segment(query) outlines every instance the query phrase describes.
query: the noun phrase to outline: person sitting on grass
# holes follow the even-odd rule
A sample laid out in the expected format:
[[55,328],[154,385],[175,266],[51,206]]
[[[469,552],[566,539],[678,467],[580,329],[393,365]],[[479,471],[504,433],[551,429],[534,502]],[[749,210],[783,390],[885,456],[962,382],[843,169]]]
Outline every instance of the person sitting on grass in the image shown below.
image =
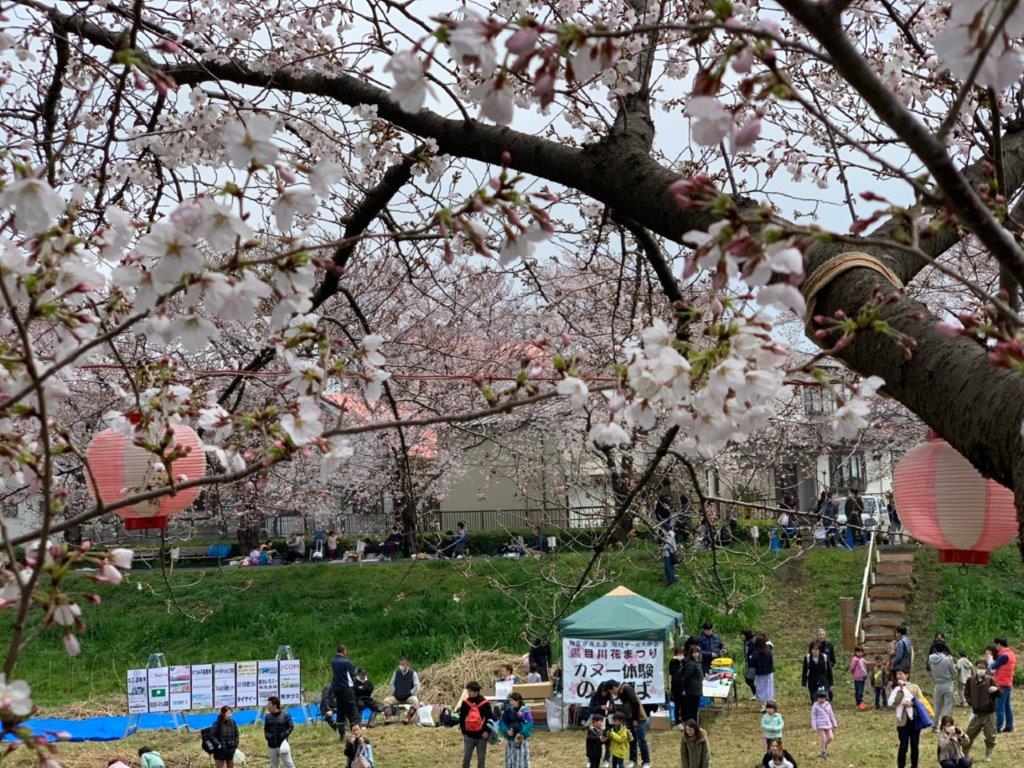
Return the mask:
[[789,768],[798,768],[797,761],[788,751],[784,749],[780,740],[773,740],[763,758],[761,764],[762,768],[786,768],[787,764]]
[[138,755],[140,758],[141,768],[165,768],[164,762],[160,754],[146,746],[144,746],[138,749]]
[[352,768],[355,760],[361,756],[369,759],[367,752],[369,751],[370,743],[363,735],[361,726],[356,724],[351,727],[344,749],[344,754],[347,760],[346,768]]

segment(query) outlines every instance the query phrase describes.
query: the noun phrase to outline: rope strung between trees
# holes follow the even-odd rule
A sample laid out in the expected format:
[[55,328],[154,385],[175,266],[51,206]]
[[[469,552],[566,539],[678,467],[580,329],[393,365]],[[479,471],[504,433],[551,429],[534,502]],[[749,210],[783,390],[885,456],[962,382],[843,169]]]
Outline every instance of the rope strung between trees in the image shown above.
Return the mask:
[[827,260],[805,280],[802,289],[806,303],[805,328],[811,330],[813,326],[814,306],[817,295],[836,278],[847,271],[857,268],[867,268],[881,275],[897,289],[903,289],[903,283],[893,270],[878,258],[863,252],[849,251]]

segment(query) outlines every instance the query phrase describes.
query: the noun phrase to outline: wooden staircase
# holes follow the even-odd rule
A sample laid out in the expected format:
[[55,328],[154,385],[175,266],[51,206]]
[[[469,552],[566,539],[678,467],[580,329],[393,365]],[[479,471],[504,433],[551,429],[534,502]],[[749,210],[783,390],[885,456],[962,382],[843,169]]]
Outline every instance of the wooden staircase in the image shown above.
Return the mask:
[[904,623],[908,600],[912,587],[914,558],[916,549],[912,547],[889,547],[875,551],[865,609],[858,640],[864,647],[866,656],[870,659],[879,654],[887,655],[896,628]]

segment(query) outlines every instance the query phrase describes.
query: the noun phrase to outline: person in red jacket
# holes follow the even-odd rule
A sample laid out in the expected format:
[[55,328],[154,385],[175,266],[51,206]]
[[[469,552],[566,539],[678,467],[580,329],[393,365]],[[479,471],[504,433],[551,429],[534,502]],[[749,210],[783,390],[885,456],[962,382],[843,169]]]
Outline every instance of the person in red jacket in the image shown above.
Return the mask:
[[1008,733],[1014,731],[1014,722],[1011,701],[1014,675],[1017,662],[1014,651],[1009,647],[1006,638],[998,637],[994,642],[997,652],[996,657],[991,666],[995,683],[1000,688],[1001,694],[997,702],[996,717],[996,733],[1004,732]]

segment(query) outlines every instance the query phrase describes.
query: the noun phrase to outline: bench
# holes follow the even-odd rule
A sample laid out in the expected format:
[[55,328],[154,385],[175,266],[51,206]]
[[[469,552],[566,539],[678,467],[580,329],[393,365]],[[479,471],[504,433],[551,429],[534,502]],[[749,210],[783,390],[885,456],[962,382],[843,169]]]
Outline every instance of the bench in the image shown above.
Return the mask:
[[230,555],[231,545],[225,544],[219,544],[206,547],[177,547],[170,549],[167,553],[167,557],[170,561],[195,563],[211,561],[218,564]]

